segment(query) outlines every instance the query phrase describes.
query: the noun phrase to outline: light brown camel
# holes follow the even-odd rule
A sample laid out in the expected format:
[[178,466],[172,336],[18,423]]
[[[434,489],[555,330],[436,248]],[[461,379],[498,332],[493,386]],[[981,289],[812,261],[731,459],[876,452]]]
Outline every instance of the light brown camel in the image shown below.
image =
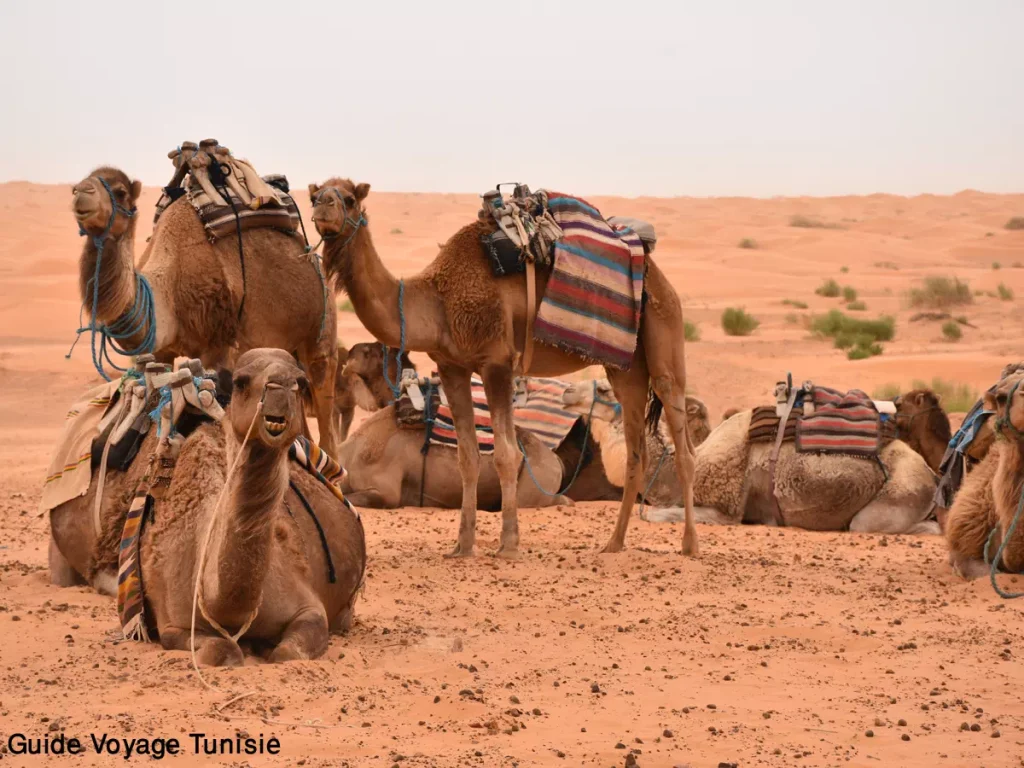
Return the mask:
[[[365,539],[359,516],[310,476],[297,483],[307,498],[324,502],[314,507],[321,528],[291,494],[289,448],[304,426],[303,396],[308,395],[308,381],[291,356],[282,350],[254,349],[239,356],[234,372],[232,397],[221,425],[201,425],[182,447],[171,483],[142,534],[141,559],[145,596],[164,649],[188,650],[194,586],[198,577],[201,619],[196,617],[196,660],[206,665],[242,665],[244,653],[228,633],[245,630],[242,638],[270,648],[269,661],[317,658],[327,650],[330,629],[347,630],[366,563]],[[201,574],[201,548],[212,520],[212,533]],[[227,469],[243,451],[236,474],[229,478]]]
[[[1024,483],[1024,377],[1018,373],[1002,379],[995,387],[984,395],[984,408],[997,414],[987,420],[996,437],[985,455],[966,477],[948,513],[945,529],[951,565],[966,580],[989,575],[990,567],[985,561],[985,543],[994,530],[989,556],[994,559],[1000,544],[1006,536],[1016,511]],[[1010,573],[1024,571],[1024,522],[1021,522],[1007,543],[999,566]]]
[[930,468],[937,473],[951,438],[951,432],[949,418],[943,409],[938,396],[929,389],[916,389],[896,397],[893,401],[897,409],[896,420],[899,438],[924,457]]
[[[349,350],[347,360],[343,370],[347,380],[357,377],[369,392],[371,400],[377,407],[372,407],[364,402],[358,403],[363,410],[372,411],[384,407],[393,401],[393,393],[384,377],[383,369],[384,363],[384,350],[382,344],[369,342],[356,344]],[[388,376],[393,384],[400,380],[402,371],[407,369],[415,371],[416,367],[406,352],[400,356],[397,349],[391,349],[388,358]]]
[[[785,525],[812,530],[928,534],[942,533],[937,522],[929,519],[936,479],[922,456],[897,439],[881,450],[879,458],[886,468],[886,475],[875,462],[847,456],[798,453],[791,441],[782,444],[775,475],[778,502]],[[712,431],[708,439],[697,448],[695,494],[697,521],[713,524],[774,523],[774,505],[769,477],[769,462],[772,443],[748,443],[751,410],[738,413]],[[649,509],[647,520],[672,523],[679,519],[678,508]]]
[[[463,489],[458,539],[451,556],[473,556],[476,538],[477,480],[480,473],[480,457],[475,439],[470,380],[472,372],[481,374],[490,407],[495,437],[495,462],[502,490],[502,526],[498,556],[518,557],[519,532],[516,502],[520,461],[512,418],[513,376],[524,349],[528,317],[537,311],[550,271],[537,268],[537,306],[527,308],[526,276],[496,279],[489,268],[480,238],[494,227],[479,220],[462,228],[443,245],[439,254],[422,272],[400,283],[384,267],[372,243],[364,206],[370,185],[334,177],[321,186],[310,185],[314,224],[326,241],[324,267],[348,294],[361,322],[381,343],[427,353],[436,363],[454,415],[459,441],[459,466]],[[687,517],[682,546],[684,554],[697,555],[697,535],[692,514],[693,450],[686,429],[684,392],[686,376],[682,311],[679,297],[654,261],[648,258],[645,285],[647,299],[630,371],[607,370],[622,408],[629,451],[626,483],[615,528],[603,552],[621,552],[647,457],[643,439],[644,413],[650,389],[663,404],[673,437],[676,467],[684,480]],[[528,374],[554,378],[585,367],[587,362],[553,347],[537,344]]]
[[[80,260],[80,287],[86,316],[93,312],[96,283],[99,289],[94,311],[97,325],[129,326],[143,277],[151,289],[156,329],[153,353],[160,362],[172,362],[177,355],[201,359],[208,369],[229,362],[231,356],[261,345],[295,351],[311,380],[322,449],[333,455],[338,444],[333,416],[337,356],[336,335],[337,317],[333,291],[328,288],[325,307],[323,285],[299,238],[271,228],[250,229],[241,233],[245,258],[244,311],[239,315],[244,290],[237,238],[222,238],[211,244],[198,216],[186,198],[177,199],[163,212],[136,269],[134,265],[135,207],[143,186],[116,168],[100,167],[73,187],[72,212],[87,236]],[[137,348],[151,331],[149,319],[142,319],[135,332],[121,342],[123,348]],[[96,245],[102,240],[102,259]]]
[[373,394],[368,388],[365,382],[347,363],[354,352],[359,357],[359,348],[364,345],[358,344],[349,350],[339,343],[338,349],[339,353],[335,391],[335,411],[337,415],[340,443],[348,438],[356,407],[371,412],[383,406],[377,404]]

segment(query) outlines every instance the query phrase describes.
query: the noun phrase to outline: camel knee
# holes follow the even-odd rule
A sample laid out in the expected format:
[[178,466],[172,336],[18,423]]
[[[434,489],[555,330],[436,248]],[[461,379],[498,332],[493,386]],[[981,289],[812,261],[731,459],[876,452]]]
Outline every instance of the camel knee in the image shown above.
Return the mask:
[[317,658],[326,652],[329,641],[329,628],[326,615],[322,607],[306,609],[296,616],[284,631],[281,641],[270,654],[269,660],[274,663],[288,661]]
[[84,578],[74,569],[60,551],[54,539],[51,534],[49,544],[48,559],[49,563],[50,583],[60,587],[68,587],[82,585],[86,583]]

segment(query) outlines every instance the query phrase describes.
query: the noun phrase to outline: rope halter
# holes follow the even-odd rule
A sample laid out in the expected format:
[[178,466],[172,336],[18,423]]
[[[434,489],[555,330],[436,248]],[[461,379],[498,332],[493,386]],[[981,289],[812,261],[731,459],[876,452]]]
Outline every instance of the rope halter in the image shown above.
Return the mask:
[[347,247],[358,232],[359,228],[368,224],[363,211],[357,207],[358,219],[352,218],[349,214],[348,207],[345,202],[345,195],[339,188],[331,186],[322,188],[313,202],[315,206],[320,203],[323,196],[326,192],[333,192],[341,205],[343,217],[342,228],[336,233],[322,235],[322,239],[329,242],[338,238],[344,230],[346,224],[352,226],[352,233],[346,238],[341,247],[342,251]]
[[[111,212],[106,227],[100,235],[91,236],[93,242],[102,256],[103,246],[111,231],[116,219],[117,214],[121,213],[129,219],[133,218],[137,214],[137,209],[134,205],[129,209],[119,204],[108,182],[100,176],[90,176],[87,180],[98,181],[106,191],[111,204]],[[90,236],[80,222],[79,231],[80,236]]]
[[1016,381],[1009,394],[1002,414],[998,414],[995,425],[997,430],[1009,432],[1017,440],[1024,440],[1024,435],[1012,422],[1010,416],[1014,396],[1024,380],[1024,379]]

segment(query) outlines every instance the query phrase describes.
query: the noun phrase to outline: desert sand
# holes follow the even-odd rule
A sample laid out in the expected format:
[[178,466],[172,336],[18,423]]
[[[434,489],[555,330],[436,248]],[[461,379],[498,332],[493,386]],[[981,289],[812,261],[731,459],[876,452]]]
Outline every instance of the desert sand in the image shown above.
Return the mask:
[[[36,513],[44,472],[68,404],[96,380],[84,338],[70,361],[64,358],[78,323],[77,259],[81,245],[71,213],[69,185],[0,184],[0,406],[0,676],[0,736],[8,734],[180,738],[187,754],[170,760],[180,765],[381,766],[722,766],[1007,766],[1024,764],[1023,605],[999,599],[987,583],[964,584],[950,572],[940,538],[811,533],[758,527],[700,528],[702,555],[694,561],[678,554],[682,527],[633,521],[623,555],[597,554],[613,526],[614,504],[591,504],[521,513],[524,560],[512,564],[482,555],[465,563],[442,560],[456,533],[456,512],[431,510],[364,511],[371,565],[354,628],[317,661],[207,672],[215,693],[200,685],[185,654],[120,641],[114,601],[83,588],[50,587],[46,564],[47,520]],[[939,377],[981,389],[992,383],[1005,363],[1023,358],[1024,233],[1003,228],[1010,216],[1024,215],[1024,198],[967,191],[953,196],[750,199],[591,199],[604,213],[648,218],[661,235],[655,258],[672,279],[702,337],[688,346],[690,390],[707,401],[716,424],[723,409],[767,403],[780,377],[865,390]],[[376,243],[392,272],[410,275],[433,257],[438,243],[477,213],[475,195],[371,193],[367,205]],[[857,289],[869,316],[895,314],[898,333],[880,357],[855,362],[787,318],[843,306],[813,292],[828,277]],[[1004,283],[1023,298],[1009,302],[983,294],[962,310],[971,323],[958,343],[944,341],[938,322],[911,322],[906,293],[925,275],[957,276],[984,293]],[[278,756],[193,756],[189,732],[227,738],[239,732],[281,740]],[[752,337],[726,337],[718,321],[728,306],[743,306],[762,322]],[[482,553],[497,546],[499,517],[483,514],[478,528]],[[371,340],[352,313],[341,313],[340,334],[346,343]],[[147,188],[140,205],[140,245],[149,232],[157,190]],[[18,757],[0,752],[2,765],[60,764],[57,758]],[[88,753],[77,765],[123,765],[123,759]],[[837,228],[797,228],[788,223],[800,213]],[[807,302],[807,311],[782,305],[785,298]],[[755,250],[737,247],[744,237],[757,241]]]

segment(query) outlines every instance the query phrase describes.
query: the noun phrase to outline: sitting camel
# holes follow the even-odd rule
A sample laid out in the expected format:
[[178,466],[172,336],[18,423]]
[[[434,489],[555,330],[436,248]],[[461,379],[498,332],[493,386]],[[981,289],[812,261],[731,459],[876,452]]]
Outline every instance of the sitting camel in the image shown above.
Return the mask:
[[[882,449],[879,456],[886,473],[873,461],[835,454],[798,453],[792,441],[783,443],[777,463],[775,480],[779,509],[785,525],[812,530],[926,534],[940,534],[938,522],[929,519],[935,487],[935,477],[922,456],[897,439]],[[769,465],[773,444],[766,442],[748,443],[751,410],[739,412],[716,428],[697,450],[695,491],[696,515],[698,522],[728,525],[742,522],[776,524]],[[646,519],[657,522],[677,522],[678,508],[650,509]]]
[[923,457],[933,471],[938,473],[945,452],[951,438],[951,431],[949,419],[943,408],[937,395],[929,389],[916,389],[896,397],[893,401],[897,409],[896,420],[898,437]]
[[[967,475],[947,515],[945,531],[952,569],[967,580],[990,574],[990,566],[985,561],[985,548],[991,534],[988,557],[994,558],[1001,543],[1008,535],[1024,485],[1024,386],[1024,375],[1015,372],[1002,378],[999,383],[983,395],[984,408],[997,414],[989,418],[986,427],[993,437],[982,434],[974,441],[987,449],[980,461]],[[999,567],[1008,572],[1024,572],[1024,524],[1019,524],[1006,543]]]
[[[208,369],[228,362],[230,356],[260,345],[295,350],[310,378],[322,449],[334,456],[338,443],[333,415],[337,355],[336,336],[337,318],[333,290],[326,290],[299,237],[271,228],[249,229],[240,234],[245,261],[244,276],[236,237],[209,241],[201,221],[187,199],[177,199],[163,212],[136,270],[134,266],[136,204],[143,186],[116,168],[100,167],[73,187],[73,212],[82,232],[87,236],[80,260],[80,285],[84,313],[95,313],[95,324],[129,334],[119,342],[126,348],[152,352],[158,361],[169,363],[177,356],[200,358]],[[151,291],[152,313],[143,312]]]
[[[272,648],[270,661],[317,658],[326,651],[330,630],[347,630],[366,564],[365,538],[358,515],[307,472],[292,473],[289,448],[302,431],[304,416],[302,397],[308,393],[308,380],[290,355],[282,350],[254,349],[238,357],[231,398],[222,425],[201,425],[182,446],[171,484],[141,536],[141,564],[146,596],[162,646],[170,651],[189,649],[194,585],[199,579],[198,598],[202,618],[196,617],[196,649],[198,662],[209,665],[242,665],[243,653],[231,631],[244,631],[241,637]],[[292,496],[296,484],[319,513],[314,520]],[[230,476],[228,468],[242,451],[237,473]],[[203,572],[198,568],[207,547]]]
[[348,363],[353,355],[358,355],[361,344],[354,345],[350,351],[339,343],[338,347],[339,359],[336,376],[335,391],[335,411],[337,419],[340,441],[343,442],[348,438],[356,407],[371,412],[379,408],[373,394],[367,387],[365,382]]
[[[325,241],[325,270],[348,294],[361,323],[380,341],[390,346],[428,353],[435,362],[452,408],[458,436],[458,461],[462,486],[459,534],[452,556],[474,555],[480,455],[475,437],[470,381],[472,372],[481,374],[490,406],[495,438],[494,460],[502,491],[502,526],[498,556],[518,557],[519,535],[517,505],[521,457],[517,447],[512,416],[513,374],[527,346],[526,333],[543,295],[551,269],[537,265],[535,286],[527,287],[525,274],[494,278],[480,239],[494,230],[494,224],[478,220],[462,228],[445,243],[435,260],[418,274],[399,283],[382,264],[370,236],[364,202],[371,187],[335,177],[320,186],[310,184],[314,224]],[[647,258],[645,284],[646,301],[635,352],[628,371],[607,369],[622,409],[628,446],[626,480],[616,526],[603,552],[621,551],[647,459],[643,438],[644,412],[651,389],[663,405],[676,449],[674,459],[684,485],[687,516],[682,552],[696,556],[698,547],[692,512],[694,453],[687,433],[684,395],[686,378],[682,310],[679,297],[655,262]],[[554,378],[587,366],[586,361],[552,346],[536,345],[528,374]],[[534,296],[534,306],[527,307],[527,296]]]
[[[193,424],[181,450],[170,489],[155,508],[154,523],[145,528],[143,574],[147,601],[163,606],[164,616],[173,615],[174,629],[160,635],[165,647],[187,648],[193,578],[199,536],[225,480],[229,458],[224,445],[229,442],[236,453],[240,437],[226,439],[225,432],[248,428],[256,405],[251,401],[268,386],[263,418],[251,441],[242,470],[233,482],[230,504],[210,551],[207,581],[219,574],[212,563],[230,563],[233,589],[242,594],[241,578],[270,573],[275,577],[263,600],[261,611],[276,611],[254,624],[250,634],[262,631],[264,639],[272,634],[273,617],[290,619],[298,609],[325,609],[333,627],[342,628],[347,623],[365,564],[365,545],[361,525],[355,515],[322,483],[287,458],[287,446],[302,420],[291,411],[298,396],[292,385],[306,386],[291,357],[279,350],[253,350],[240,357],[236,380],[240,383],[222,425],[208,422]],[[127,472],[108,470],[103,495],[101,530],[96,532],[92,512],[97,490],[96,469],[88,493],[51,510],[50,582],[64,587],[87,582],[104,595],[117,595],[120,540],[130,502],[158,442],[157,430],[151,427]],[[223,540],[229,523],[245,523],[252,536],[245,539],[246,550],[233,551],[237,538]],[[241,659],[223,643],[214,643],[204,659]],[[335,577],[331,584],[319,529],[307,509],[312,509],[324,531]],[[231,626],[231,607],[226,614],[213,612],[221,626]],[[297,647],[292,642],[277,657],[287,657]],[[313,592],[324,599],[313,606],[308,599]],[[281,595],[282,589],[294,590],[290,595]],[[173,597],[165,589],[174,585]]]

